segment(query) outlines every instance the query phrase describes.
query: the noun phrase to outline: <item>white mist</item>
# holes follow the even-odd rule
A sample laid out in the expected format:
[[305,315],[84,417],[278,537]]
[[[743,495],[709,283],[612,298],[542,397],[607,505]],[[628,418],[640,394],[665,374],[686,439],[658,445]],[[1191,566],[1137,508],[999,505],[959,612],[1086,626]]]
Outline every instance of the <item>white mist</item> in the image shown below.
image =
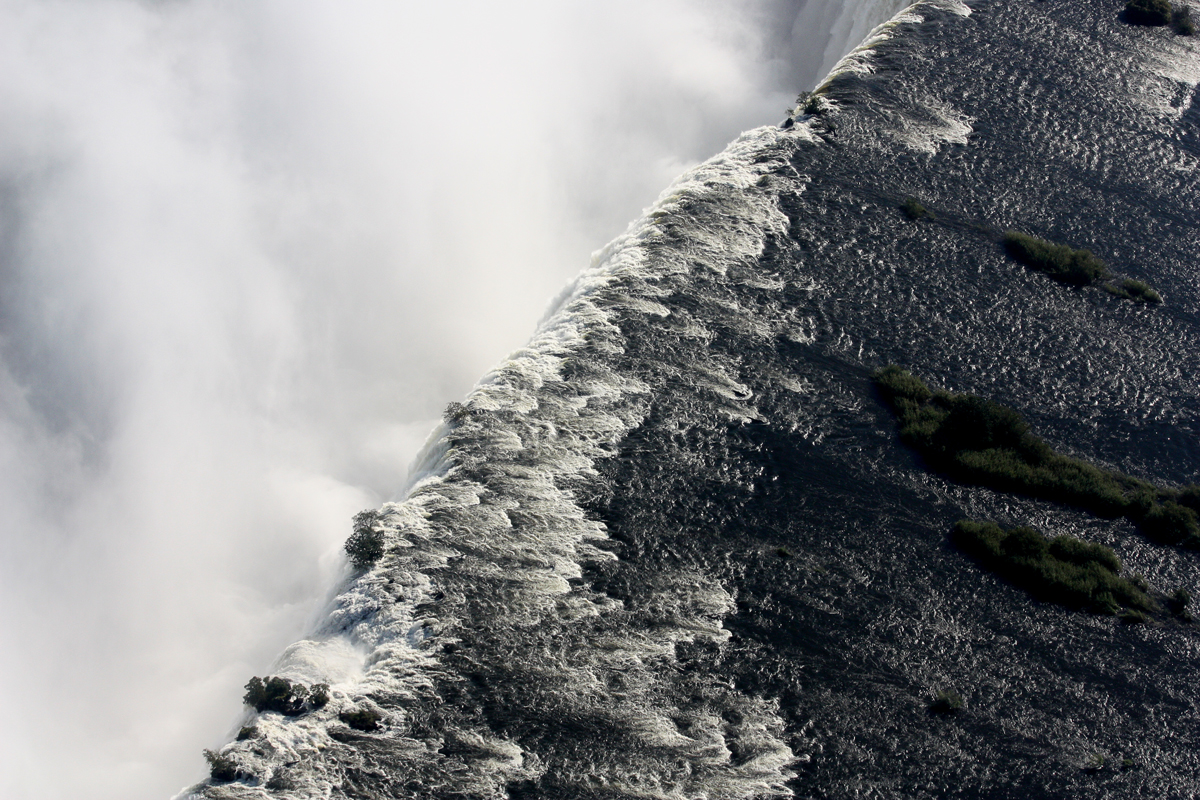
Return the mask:
[[799,89],[810,88],[833,61],[900,6],[896,0],[751,0],[737,5],[714,1],[461,3],[172,0],[0,0],[0,508],[0,680],[6,689],[0,739],[0,797],[164,798],[206,772],[199,751],[227,740],[245,683],[297,637],[344,565],[339,551],[353,513],[390,498],[443,406],[529,335],[549,299],[683,169],[717,151],[743,129],[779,121]]

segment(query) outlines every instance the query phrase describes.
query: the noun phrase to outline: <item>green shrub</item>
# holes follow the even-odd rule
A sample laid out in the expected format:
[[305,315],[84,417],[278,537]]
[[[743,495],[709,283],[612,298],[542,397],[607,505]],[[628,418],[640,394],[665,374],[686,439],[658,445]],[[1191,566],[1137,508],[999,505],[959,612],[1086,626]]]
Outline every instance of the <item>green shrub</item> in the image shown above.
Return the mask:
[[212,780],[220,782],[230,782],[238,779],[238,766],[232,759],[212,750],[205,749],[202,754],[209,765]]
[[242,701],[259,712],[273,711],[288,716],[297,716],[315,708],[323,706],[328,700],[328,687],[324,684],[317,684],[313,689],[321,688],[321,702],[314,702],[313,695],[309,688],[298,682],[293,684],[285,678],[268,676],[265,681],[258,677],[252,677],[245,687],[246,691]]
[[1132,23],[1151,26],[1162,26],[1168,24],[1172,18],[1172,9],[1168,0],[1128,0],[1125,7],[1126,18]]
[[366,510],[356,514],[353,520],[353,531],[343,547],[355,569],[367,569],[380,559],[385,551],[383,532],[376,529],[375,525],[380,519],[377,511]]
[[460,424],[470,416],[470,412],[466,405],[459,402],[450,402],[447,406],[443,413],[443,420],[448,425],[455,425]]
[[1075,250],[1067,246],[1030,236],[1010,228],[1004,235],[1004,244],[1009,255],[1020,263],[1035,270],[1042,272],[1058,282],[1080,286],[1089,284],[1097,280],[1108,278],[1110,274],[1104,263],[1087,250]]
[[906,370],[892,364],[875,372],[872,377],[881,395],[898,417],[901,439],[923,455],[931,467],[958,481],[1076,506],[1106,518],[1125,516],[1138,523],[1145,535],[1156,541],[1200,549],[1200,516],[1190,504],[1200,506],[1200,486],[1178,490],[1161,490],[1148,483],[1057,453],[1033,433],[1017,411],[997,403],[971,395],[935,392]]
[[879,370],[872,376],[881,394],[899,417],[902,439],[925,455],[934,467],[957,479],[1067,502],[1081,503],[1112,515],[1119,515],[1125,508],[1124,485],[1119,478],[1080,461],[1061,456],[1030,432],[1028,425],[1016,410],[982,398],[933,391],[909,372],[893,365]]
[[1089,563],[1096,563],[1113,573],[1120,573],[1122,565],[1115,553],[1108,547],[1066,535],[1060,535],[1051,540],[1049,548],[1049,555],[1060,561],[1085,566]]
[[1191,18],[1190,9],[1187,5],[1178,5],[1173,7],[1172,14],[1172,26],[1176,34],[1184,36],[1190,36],[1195,34],[1196,30],[1195,26]]
[[931,216],[930,212],[914,197],[907,197],[901,205],[901,208],[908,219],[915,221]]
[[1003,559],[1001,544],[1007,534],[1000,526],[992,522],[976,522],[968,520],[959,520],[952,531],[951,538],[955,545],[967,554],[982,561],[994,561]]
[[1162,296],[1148,284],[1142,281],[1129,278],[1125,278],[1120,284],[1106,284],[1104,288],[1112,294],[1141,303],[1158,304],[1162,302]]
[[1200,537],[1200,524],[1198,524],[1196,511],[1170,500],[1160,504],[1155,504],[1140,520],[1140,528],[1152,540],[1163,543],[1177,545],[1183,544],[1194,545]]
[[258,727],[253,725],[251,726],[243,726],[239,731],[236,737],[236,741],[244,741],[255,737],[258,733]]
[[939,691],[934,700],[929,704],[928,708],[931,713],[942,715],[951,715],[956,713],[964,707],[963,699],[957,693],[950,691]]
[[947,409],[947,414],[930,440],[930,446],[939,452],[948,456],[967,450],[975,451],[1004,450],[1018,452],[1025,450],[1042,454],[1030,437],[1028,425],[1015,410],[985,399],[969,395],[952,395],[938,403]]
[[1064,535],[1048,540],[1036,529],[1023,527],[1005,530],[995,523],[960,520],[951,533],[953,543],[983,566],[1040,599],[1101,614],[1115,614],[1120,605],[1144,611],[1153,610],[1154,604],[1148,595],[1131,580],[1120,577],[1122,563],[1110,548]]
[[1044,561],[1050,558],[1050,543],[1040,532],[1035,529],[1027,527],[1020,527],[1006,532],[1005,536],[999,541],[1001,553],[1009,560],[1017,560],[1024,559],[1034,561]]
[[1183,488],[1177,492],[1175,500],[1180,504],[1190,508],[1195,511],[1200,512],[1200,485],[1193,484]]
[[308,702],[313,708],[318,709],[324,707],[328,702],[330,698],[329,692],[330,688],[328,684],[323,683],[319,683],[312,686],[308,696]]
[[819,93],[806,91],[799,94],[797,98],[796,105],[801,109],[801,113],[808,115],[815,115],[820,114],[827,110],[828,104],[824,97]]
[[889,403],[895,405],[898,400],[908,400],[918,405],[928,401],[933,394],[926,384],[906,370],[896,365],[888,365],[875,372],[871,377],[881,393]]
[[353,711],[343,712],[339,713],[339,719],[353,729],[363,731],[372,731],[378,729],[378,722],[382,719],[382,715],[369,709],[358,709]]
[[1187,608],[1190,604],[1192,599],[1190,594],[1184,587],[1179,587],[1166,599],[1167,606],[1171,613],[1186,620],[1191,618]]

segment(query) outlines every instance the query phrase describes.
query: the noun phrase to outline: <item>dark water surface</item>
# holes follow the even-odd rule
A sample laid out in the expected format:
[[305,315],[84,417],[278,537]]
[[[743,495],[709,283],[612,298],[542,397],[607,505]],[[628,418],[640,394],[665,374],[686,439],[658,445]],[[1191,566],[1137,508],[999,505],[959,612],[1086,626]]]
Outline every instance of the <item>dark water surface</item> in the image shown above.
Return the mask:
[[[921,3],[840,68],[824,90],[833,108],[783,130],[755,130],[675,186],[585,273],[535,339],[478,389],[429,455],[429,474],[405,503],[387,507],[391,553],[336,600],[328,624],[282,670],[309,682],[321,678],[321,650],[340,645],[362,655],[362,679],[337,685],[328,709],[296,720],[263,715],[259,737],[227,749],[246,774],[242,782],[198,788],[203,797],[336,797],[741,798],[766,797],[1190,797],[1200,792],[1200,627],[1169,621],[1134,626],[1041,603],[979,569],[946,542],[954,521],[969,516],[1107,543],[1157,591],[1200,590],[1200,555],[1147,542],[1127,520],[1104,520],[1062,506],[956,484],[932,473],[901,442],[868,377],[880,365],[898,362],[938,387],[990,397],[1017,408],[1055,448],[1163,485],[1200,482],[1200,290],[1198,206],[1200,42],[1120,21],[1121,1]],[[1008,226],[1093,251],[1121,275],[1147,280],[1166,298],[1161,307],[1138,306],[1096,288],[1066,288],[1007,259],[998,239]],[[379,732],[351,732],[335,715],[354,706],[379,708],[385,723]],[[930,715],[927,704],[940,689],[960,693],[966,705],[955,717]],[[937,217],[913,223],[898,208],[916,195]]]

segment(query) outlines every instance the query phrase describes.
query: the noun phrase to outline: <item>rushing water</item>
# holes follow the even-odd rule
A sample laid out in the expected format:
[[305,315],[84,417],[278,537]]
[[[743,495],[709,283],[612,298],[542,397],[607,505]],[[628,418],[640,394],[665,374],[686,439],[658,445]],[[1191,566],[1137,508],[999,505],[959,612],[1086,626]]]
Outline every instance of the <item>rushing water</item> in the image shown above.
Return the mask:
[[[1164,485],[1200,480],[1197,237],[1197,42],[1119,20],[1120,3],[1042,2],[922,2],[895,19],[836,67],[824,88],[831,109],[783,127],[754,130],[678,181],[566,291],[531,343],[489,375],[432,440],[422,477],[403,502],[384,507],[389,553],[336,597],[325,625],[282,657],[277,675],[334,684],[330,706],[299,718],[259,715],[257,736],[223,750],[244,772],[241,781],[196,787],[199,796],[660,798],[855,797],[1189,797],[1200,785],[1196,692],[1200,634],[1180,623],[1133,626],[1044,604],[980,571],[945,542],[952,522],[967,515],[1105,542],[1158,591],[1200,587],[1197,555],[1146,542],[1129,523],[948,481],[929,473],[901,443],[868,378],[874,367],[899,362],[935,384],[1012,404],[1055,447]],[[1164,294],[1162,307],[1137,306],[1095,288],[1067,289],[1006,259],[997,233],[1010,226],[1093,250],[1121,274],[1147,280]],[[961,693],[967,707],[952,719],[927,714],[928,700],[941,688]],[[336,716],[355,707],[383,714],[379,732],[352,732]],[[906,196],[918,196],[937,218],[912,223],[897,208]]]

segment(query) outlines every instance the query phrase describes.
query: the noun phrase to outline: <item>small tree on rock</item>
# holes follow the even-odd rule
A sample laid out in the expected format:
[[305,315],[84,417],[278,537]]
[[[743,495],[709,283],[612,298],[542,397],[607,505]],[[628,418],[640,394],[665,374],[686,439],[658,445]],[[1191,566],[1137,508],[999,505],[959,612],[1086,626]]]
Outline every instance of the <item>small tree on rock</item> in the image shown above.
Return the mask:
[[379,521],[379,515],[377,511],[366,510],[355,515],[353,532],[346,542],[344,548],[353,566],[357,569],[366,569],[379,560],[384,554],[384,534],[373,526]]
[[314,708],[318,709],[324,707],[328,702],[330,698],[329,692],[330,688],[328,684],[323,683],[319,683],[312,686],[308,696],[308,703]]

